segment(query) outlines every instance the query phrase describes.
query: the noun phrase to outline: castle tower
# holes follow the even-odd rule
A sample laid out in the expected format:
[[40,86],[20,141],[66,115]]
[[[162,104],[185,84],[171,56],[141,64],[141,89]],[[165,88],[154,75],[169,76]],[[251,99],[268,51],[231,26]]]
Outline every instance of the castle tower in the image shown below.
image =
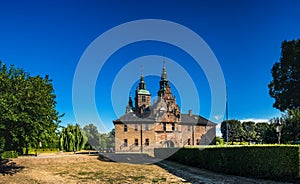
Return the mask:
[[164,65],[162,71],[161,75],[160,86],[158,93],[158,96],[167,103],[167,113],[169,114],[170,120],[171,121],[178,121],[180,117],[180,109],[176,102],[176,100],[172,93],[171,88],[169,84],[166,68]]
[[164,96],[164,95],[166,91],[169,86],[168,80],[167,76],[166,67],[164,66],[162,71],[160,83],[160,88],[158,92],[158,96],[160,97]]
[[135,111],[139,113],[143,113],[144,111],[148,109],[151,104],[151,96],[150,92],[146,89],[146,84],[144,80],[144,76],[142,75],[141,74],[139,85],[136,90],[135,103]]

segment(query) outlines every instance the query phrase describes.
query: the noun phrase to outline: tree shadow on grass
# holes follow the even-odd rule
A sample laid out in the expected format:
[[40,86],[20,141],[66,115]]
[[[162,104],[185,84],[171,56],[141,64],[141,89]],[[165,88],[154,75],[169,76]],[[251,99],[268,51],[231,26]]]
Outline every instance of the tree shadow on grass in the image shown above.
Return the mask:
[[18,172],[22,171],[24,168],[24,166],[20,166],[16,165],[16,163],[11,160],[5,159],[1,160],[0,158],[0,174],[5,175],[3,176],[8,175],[13,175],[17,173]]
[[99,153],[98,158],[100,161],[109,162],[116,162],[103,154],[100,154]]
[[152,156],[151,158],[148,154],[140,153],[104,153],[100,153],[98,159],[102,161],[109,162],[118,162],[123,163],[140,164],[151,164],[156,162]]

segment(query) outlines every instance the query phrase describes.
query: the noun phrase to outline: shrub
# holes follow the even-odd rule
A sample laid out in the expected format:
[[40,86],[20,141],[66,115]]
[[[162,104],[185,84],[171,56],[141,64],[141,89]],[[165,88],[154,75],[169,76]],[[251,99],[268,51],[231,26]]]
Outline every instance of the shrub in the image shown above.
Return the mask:
[[15,151],[4,151],[1,155],[1,159],[16,158],[18,158],[18,153]]
[[216,137],[216,144],[219,145],[224,145],[224,140],[222,138],[218,137]]
[[[300,178],[300,146],[290,146],[286,145],[284,146],[274,145],[272,146],[244,146],[210,147],[205,149],[189,148],[182,148],[168,158],[168,160],[177,162],[188,165],[223,173],[261,178]],[[165,148],[159,148],[154,150],[155,157],[160,157],[165,154]]]
[[[59,152],[59,148],[43,148],[45,149],[41,148],[43,149],[28,148],[28,153],[29,155],[39,153],[37,154],[44,153],[48,153]],[[23,155],[27,154],[26,153],[26,148],[23,148]]]

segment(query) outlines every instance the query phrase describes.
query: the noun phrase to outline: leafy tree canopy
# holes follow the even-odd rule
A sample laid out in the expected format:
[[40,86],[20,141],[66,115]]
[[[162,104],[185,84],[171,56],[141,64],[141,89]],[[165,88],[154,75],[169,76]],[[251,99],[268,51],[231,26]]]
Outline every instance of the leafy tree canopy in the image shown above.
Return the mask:
[[241,142],[243,138],[244,130],[243,130],[241,122],[238,120],[230,120],[226,121],[223,121],[221,124],[221,130],[222,136],[225,141],[227,141],[226,138],[227,138],[226,136],[227,134],[226,123],[228,123],[228,142]]
[[16,150],[21,152],[22,148],[37,147],[39,142],[42,141],[46,142],[55,139],[56,135],[55,131],[57,130],[61,115],[55,109],[56,104],[54,91],[52,83],[48,76],[43,77],[39,76],[33,76],[19,68],[12,66],[8,67],[0,61],[0,149],[7,150]]
[[63,128],[62,132],[61,132],[59,140],[60,148],[62,150],[70,152],[71,151],[75,151],[73,152],[79,151],[84,148],[85,144],[86,144],[88,139],[87,138],[84,131],[81,130],[78,124],[74,125],[68,124],[66,128]]
[[288,109],[293,109],[300,108],[300,96],[299,98],[300,90],[300,39],[297,40],[285,41],[282,43],[281,50],[282,48],[280,61],[275,63],[272,68],[272,74],[273,80],[268,84],[269,89],[269,93],[271,97],[275,99],[273,106],[281,111],[284,111]]
[[282,127],[282,138],[283,142],[288,143],[290,143],[297,140],[300,140],[300,109],[298,108],[299,109],[289,110],[282,116],[283,129]]

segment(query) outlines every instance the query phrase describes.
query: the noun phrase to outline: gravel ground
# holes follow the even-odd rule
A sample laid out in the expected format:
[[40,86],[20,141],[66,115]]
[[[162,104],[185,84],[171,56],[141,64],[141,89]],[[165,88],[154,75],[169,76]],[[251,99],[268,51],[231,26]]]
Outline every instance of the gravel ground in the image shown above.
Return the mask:
[[288,183],[286,182],[279,182],[270,180],[266,180],[250,178],[242,177],[238,176],[228,175],[216,173],[210,171],[197,168],[193,167],[190,167],[172,162],[168,161],[162,161],[156,164],[165,169],[171,173],[177,176],[182,178],[182,181],[184,181],[197,184],[200,183],[208,183],[206,184],[214,183],[221,184],[226,183],[239,184],[243,183],[244,184],[262,184],[260,183],[269,184],[273,184]]

